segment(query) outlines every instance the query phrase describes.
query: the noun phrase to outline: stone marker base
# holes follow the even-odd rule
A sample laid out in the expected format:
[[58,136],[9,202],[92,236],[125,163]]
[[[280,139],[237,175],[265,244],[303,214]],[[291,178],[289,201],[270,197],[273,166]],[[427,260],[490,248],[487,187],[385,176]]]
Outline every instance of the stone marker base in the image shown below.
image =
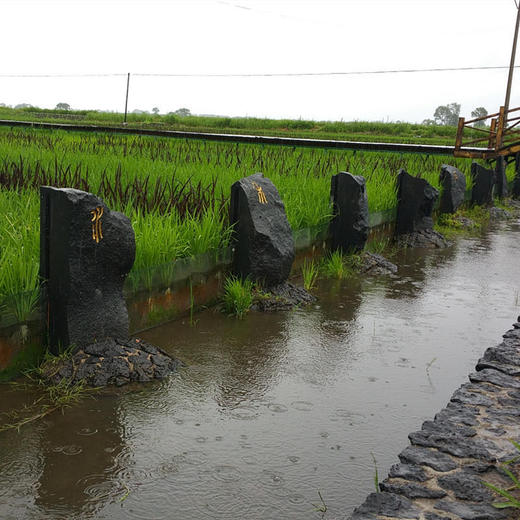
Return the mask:
[[[503,335],[502,344],[488,348],[465,384],[455,391],[446,407],[436,414],[433,420],[424,422],[421,430],[408,435],[411,443],[399,455],[400,462],[391,467],[388,477],[380,484],[381,493],[371,493],[362,505],[354,511],[351,520],[470,520],[519,519],[518,509],[496,509],[492,503],[506,501],[483,484],[487,482],[502,489],[510,489],[513,483],[500,466],[505,462],[518,457],[506,467],[517,477],[520,470],[519,453],[510,440],[520,440],[520,322]],[[518,496],[518,491],[512,491],[512,495]]]
[[299,305],[306,305],[315,302],[316,298],[302,287],[298,287],[288,282],[285,282],[265,290],[265,296],[257,298],[251,308],[257,311],[272,311],[289,310]]
[[409,248],[419,247],[422,248],[445,248],[450,245],[443,235],[436,231],[431,229],[426,229],[418,231],[397,236],[397,242],[400,247]]
[[165,352],[159,348],[138,339],[121,340],[108,339],[89,345],[79,350],[69,358],[54,362],[49,362],[42,367],[45,379],[56,385],[63,379],[69,380],[73,383],[83,381],[87,386],[96,387],[111,385],[121,386],[131,382],[144,382],[163,378],[180,366],[180,362],[172,358]]
[[360,270],[361,274],[374,275],[395,274],[398,270],[397,266],[389,261],[381,255],[368,252],[363,252],[361,256],[362,262]]

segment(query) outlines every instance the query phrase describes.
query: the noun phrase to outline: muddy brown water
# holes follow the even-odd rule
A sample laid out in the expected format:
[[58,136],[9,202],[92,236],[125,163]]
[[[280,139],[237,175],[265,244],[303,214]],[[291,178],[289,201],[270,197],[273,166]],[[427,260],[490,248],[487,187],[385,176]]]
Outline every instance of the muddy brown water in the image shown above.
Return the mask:
[[[374,455],[380,477],[384,477],[399,451],[407,445],[407,434],[436,413],[464,380],[485,348],[496,343],[520,312],[518,265],[520,255],[519,224],[510,222],[477,238],[462,239],[445,251],[409,251],[398,256],[399,275],[380,278],[321,283],[317,306],[274,315],[250,314],[242,322],[230,319],[211,309],[196,315],[196,325],[178,321],[140,335],[185,361],[187,367],[165,381],[131,389],[114,390],[15,431],[0,433],[0,519],[41,519],[284,519],[345,518],[374,488]],[[14,410],[37,396],[1,384],[0,411]],[[316,510],[322,507],[318,491],[327,507],[325,514]]]

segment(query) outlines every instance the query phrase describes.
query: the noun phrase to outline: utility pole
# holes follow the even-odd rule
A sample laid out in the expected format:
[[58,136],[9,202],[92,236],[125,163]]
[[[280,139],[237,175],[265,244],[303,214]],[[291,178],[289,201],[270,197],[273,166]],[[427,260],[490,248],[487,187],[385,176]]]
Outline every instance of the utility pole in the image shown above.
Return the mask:
[[[127,76],[127,85],[126,92],[125,109],[124,120],[123,124],[127,125],[127,115],[128,101],[129,87],[130,77],[130,73],[128,73]],[[518,27],[518,22],[517,24],[517,29]]]
[[504,106],[504,117],[507,118],[507,114],[509,109],[510,97],[514,67],[517,42],[520,20],[520,3],[517,7],[517,14],[515,30],[513,43],[509,73]]

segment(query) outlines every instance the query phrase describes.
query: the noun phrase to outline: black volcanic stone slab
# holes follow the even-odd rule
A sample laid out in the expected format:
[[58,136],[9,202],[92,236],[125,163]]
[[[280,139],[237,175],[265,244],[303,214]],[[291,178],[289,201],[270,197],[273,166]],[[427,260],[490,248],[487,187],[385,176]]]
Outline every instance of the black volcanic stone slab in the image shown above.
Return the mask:
[[444,164],[441,167],[440,179],[441,193],[439,204],[439,213],[455,213],[464,201],[466,189],[466,179],[464,174],[459,170],[452,166]]
[[346,253],[361,251],[364,247],[369,233],[368,214],[368,204],[365,179],[344,171],[332,176],[330,197],[333,205],[333,217],[330,223],[331,250],[340,250]]
[[440,193],[424,179],[411,176],[403,168],[399,172],[397,180],[397,206],[396,235],[400,235],[407,234],[424,230],[432,230],[433,226],[432,211]]
[[390,468],[388,476],[391,478],[399,478],[413,481],[424,482],[430,479],[431,477],[427,475],[425,471],[418,465],[412,464],[399,463],[395,464]]
[[477,362],[476,370],[479,371],[486,369],[493,369],[511,376],[520,376],[520,351],[517,345],[509,345],[504,342],[500,344],[500,345],[488,348],[485,352],[483,357]]
[[478,205],[493,205],[493,188],[495,181],[495,173],[493,170],[487,169],[474,161],[471,166],[471,173],[473,184],[471,194],[471,203]]
[[482,392],[483,389],[478,385],[470,383],[465,383],[457,390],[456,390],[452,396],[451,401],[455,403],[460,403],[473,406],[483,406],[488,407],[494,405],[494,401],[487,395]]
[[50,348],[55,353],[72,345],[79,348],[109,337],[128,337],[129,323],[127,310],[122,291],[125,279],[133,264],[135,256],[135,239],[130,220],[122,214],[109,209],[101,199],[87,192],[66,188],[60,189],[46,186],[40,188],[40,274],[44,281],[42,289],[43,315]]
[[458,499],[477,502],[490,501],[494,498],[489,489],[484,486],[480,478],[466,471],[461,471],[449,475],[441,476],[437,479],[439,486],[448,491],[452,491],[455,497]]
[[508,511],[495,508],[489,504],[475,504],[459,501],[453,501],[445,499],[435,503],[435,509],[455,514],[463,520],[501,520],[506,518],[510,515]]
[[517,152],[515,156],[515,176],[513,181],[512,194],[514,198],[520,198],[520,152]]
[[354,510],[351,520],[356,520],[375,519],[378,515],[401,519],[411,519],[415,520],[420,518],[420,510],[410,500],[403,496],[398,495],[391,493],[381,492],[379,493],[371,493],[360,507]]
[[448,455],[436,450],[434,450],[419,446],[409,446],[399,454],[399,458],[403,463],[422,465],[430,467],[435,470],[441,472],[450,472],[458,467],[457,463]]
[[269,288],[280,284],[286,281],[289,275],[294,258],[294,245],[292,233],[286,214],[284,205],[274,184],[261,173],[257,173],[234,183],[231,188],[230,215],[230,224],[234,226],[233,231],[232,244],[234,249],[233,258],[233,272],[242,277],[249,277]]
[[508,195],[508,191],[506,173],[506,165],[505,158],[501,156],[496,158],[495,173],[495,195],[500,198],[504,198]]
[[385,481],[380,484],[380,489],[384,492],[395,493],[399,495],[402,495],[412,500],[421,498],[434,499],[442,498],[447,495],[446,491],[439,489],[433,489],[413,482],[399,483],[390,483]]
[[485,368],[478,372],[472,373],[469,377],[470,381],[476,383],[490,383],[502,387],[508,388],[519,389],[520,387],[520,380],[512,376],[503,373],[493,369]]
[[485,461],[492,461],[496,460],[489,450],[496,447],[488,441],[463,437],[449,429],[440,429],[437,431],[419,431],[410,433],[409,438],[412,444],[424,447],[431,447],[460,458],[476,458]]

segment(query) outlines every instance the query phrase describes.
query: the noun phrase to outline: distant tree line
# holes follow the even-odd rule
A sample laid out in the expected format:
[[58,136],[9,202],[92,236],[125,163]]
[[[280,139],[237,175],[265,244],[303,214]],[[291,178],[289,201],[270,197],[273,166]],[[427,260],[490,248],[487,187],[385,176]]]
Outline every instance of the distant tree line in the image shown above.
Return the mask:
[[[457,126],[460,114],[461,104],[453,102],[446,105],[437,106],[433,115],[433,119],[425,119],[422,124],[428,125]],[[471,113],[471,117],[474,118],[486,117],[488,114],[487,110],[483,107],[476,107]],[[485,127],[485,121],[478,121],[473,125],[476,127]]]

